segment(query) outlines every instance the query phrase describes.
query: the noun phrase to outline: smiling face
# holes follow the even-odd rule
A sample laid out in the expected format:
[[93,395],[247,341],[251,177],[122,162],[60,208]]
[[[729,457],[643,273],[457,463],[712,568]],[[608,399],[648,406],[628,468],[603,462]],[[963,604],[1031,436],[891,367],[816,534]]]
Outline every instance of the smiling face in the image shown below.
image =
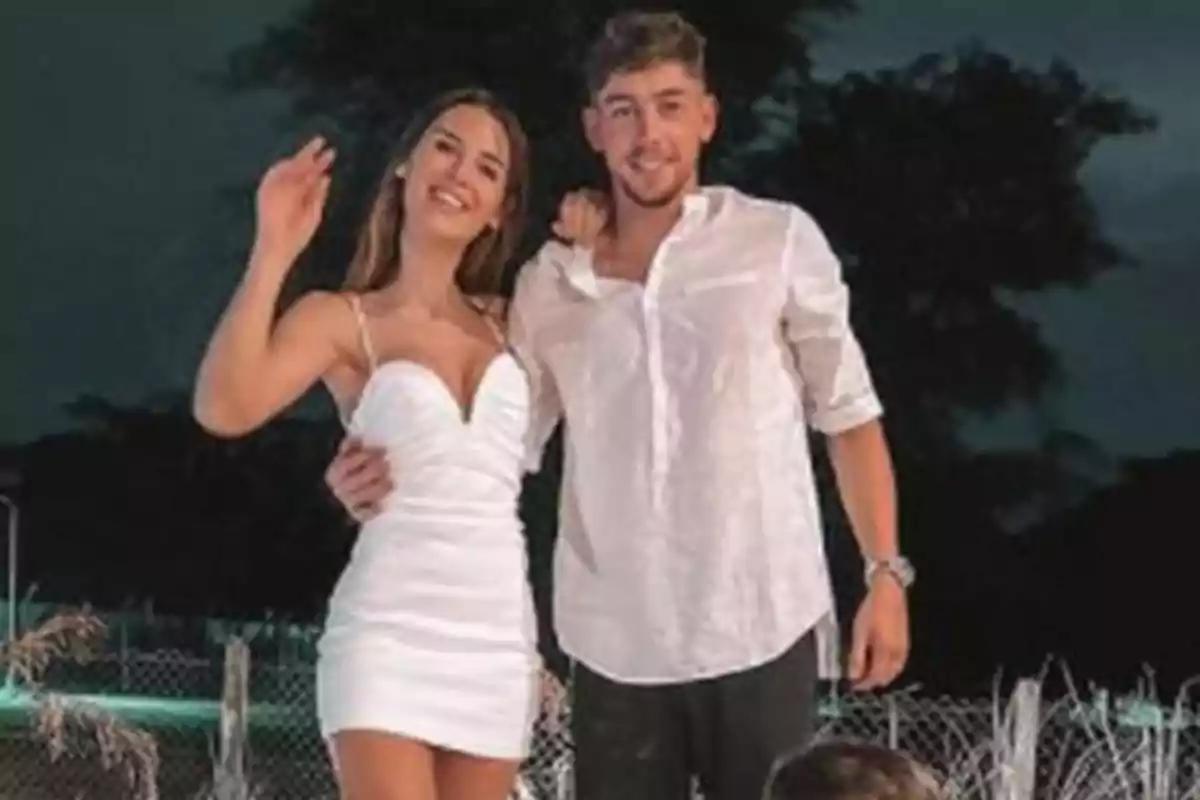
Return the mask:
[[613,73],[593,97],[592,103],[584,112],[585,131],[592,148],[603,156],[617,191],[643,207],[660,207],[674,201],[697,184],[699,159],[702,148],[712,138],[716,123],[716,103],[700,79],[679,61],[665,60],[637,69]]
[[426,130],[409,157],[397,171],[404,180],[403,204],[405,223],[441,240],[460,241],[464,246],[489,228],[497,228],[503,222],[509,177],[511,143],[503,125],[489,110],[477,105],[462,104],[448,109],[438,116]]
[[523,234],[529,186],[529,149],[526,136],[516,116],[499,99],[484,89],[466,88],[444,93],[419,112],[400,139],[397,153],[386,172],[361,234],[344,286],[357,292],[380,289],[395,279],[401,268],[400,237],[402,229],[464,251],[455,276],[461,290],[475,294],[496,294],[502,282],[503,272]]

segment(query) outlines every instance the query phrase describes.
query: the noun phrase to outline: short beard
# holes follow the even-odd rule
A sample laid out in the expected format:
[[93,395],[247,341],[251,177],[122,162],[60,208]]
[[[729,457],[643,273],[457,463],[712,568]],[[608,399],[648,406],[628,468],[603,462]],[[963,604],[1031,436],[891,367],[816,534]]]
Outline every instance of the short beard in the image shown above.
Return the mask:
[[655,210],[661,209],[670,205],[678,199],[683,193],[687,184],[687,179],[683,178],[674,185],[658,195],[648,197],[640,194],[625,180],[617,178],[615,182],[622,194],[636,205],[644,209]]

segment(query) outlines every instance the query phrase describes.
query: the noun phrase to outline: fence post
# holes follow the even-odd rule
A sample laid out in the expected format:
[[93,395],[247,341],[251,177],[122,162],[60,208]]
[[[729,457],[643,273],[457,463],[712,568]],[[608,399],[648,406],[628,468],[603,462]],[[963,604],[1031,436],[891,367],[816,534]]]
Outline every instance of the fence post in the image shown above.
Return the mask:
[[895,695],[889,695],[887,700],[888,710],[888,747],[894,750],[899,748],[899,710]]
[[120,669],[120,688],[122,692],[129,692],[131,683],[130,678],[129,655],[128,632],[126,621],[122,618],[120,625],[119,653]]
[[222,696],[220,712],[220,736],[218,761],[214,766],[214,800],[244,800],[250,796],[246,770],[246,755],[248,740],[249,678],[250,651],[244,640],[235,636],[226,643]]
[[1040,684],[1037,680],[1021,679],[1015,688],[1005,720],[1003,750],[1009,762],[1001,765],[998,776],[1000,783],[998,797],[1002,800],[1033,800],[1036,784],[1037,756],[1040,722]]

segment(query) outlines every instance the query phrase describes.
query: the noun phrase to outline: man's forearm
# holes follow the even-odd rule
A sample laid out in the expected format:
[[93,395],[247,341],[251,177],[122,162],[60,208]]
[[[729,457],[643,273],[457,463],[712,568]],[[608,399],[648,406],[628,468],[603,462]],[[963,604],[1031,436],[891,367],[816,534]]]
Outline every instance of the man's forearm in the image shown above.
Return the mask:
[[896,488],[892,462],[881,423],[875,420],[830,437],[827,443],[841,500],[864,558],[878,560],[899,555]]

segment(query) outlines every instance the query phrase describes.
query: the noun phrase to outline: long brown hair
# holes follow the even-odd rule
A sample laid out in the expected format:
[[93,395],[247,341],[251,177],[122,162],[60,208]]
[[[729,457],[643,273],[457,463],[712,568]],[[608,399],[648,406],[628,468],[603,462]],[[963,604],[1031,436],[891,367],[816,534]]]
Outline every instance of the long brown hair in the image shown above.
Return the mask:
[[519,243],[525,223],[529,189],[529,150],[527,137],[514,113],[490,91],[477,88],[464,88],[442,94],[418,112],[401,137],[397,152],[388,165],[369,215],[360,233],[355,254],[350,264],[344,288],[359,292],[378,290],[396,279],[401,268],[400,235],[404,222],[403,196],[404,180],[395,173],[406,162],[430,126],[446,111],[465,105],[483,108],[501,124],[509,141],[509,159],[502,220],[497,227],[486,229],[469,244],[456,271],[455,280],[463,294],[476,296],[497,294],[500,290],[505,269]]

